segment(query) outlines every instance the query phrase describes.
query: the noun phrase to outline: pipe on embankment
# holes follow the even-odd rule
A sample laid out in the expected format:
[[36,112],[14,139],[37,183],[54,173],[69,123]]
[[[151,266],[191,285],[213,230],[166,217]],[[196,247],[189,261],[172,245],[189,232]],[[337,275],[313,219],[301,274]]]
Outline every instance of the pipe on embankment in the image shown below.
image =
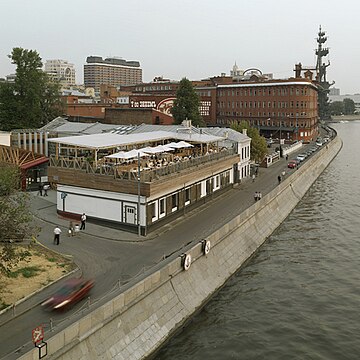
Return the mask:
[[[128,289],[105,304],[58,333],[47,341],[48,357],[52,359],[76,360],[81,359],[141,359],[150,355],[170,336],[186,322],[241,266],[263,243],[290,213],[313,183],[341,149],[342,143],[341,139],[335,137],[278,186],[264,197],[206,239],[212,244],[209,253],[205,255],[203,246],[200,242],[186,251],[192,258],[191,266],[186,272],[183,268],[183,258],[178,256]],[[21,357],[22,360],[34,359],[38,357],[38,349],[34,349]]]

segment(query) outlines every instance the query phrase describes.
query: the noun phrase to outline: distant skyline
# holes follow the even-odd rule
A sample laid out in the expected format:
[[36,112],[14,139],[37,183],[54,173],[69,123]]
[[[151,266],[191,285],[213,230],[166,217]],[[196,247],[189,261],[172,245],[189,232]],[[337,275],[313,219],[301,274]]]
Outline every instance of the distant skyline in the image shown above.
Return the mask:
[[352,38],[360,33],[360,24],[358,20],[360,5],[356,0],[333,1],[320,0],[316,2],[304,0],[300,3],[293,0],[268,1],[264,0],[225,0],[221,1],[205,0],[192,1],[188,0],[134,0],[130,2],[115,0],[80,0],[53,2],[42,0],[1,0],[0,5],[1,20],[0,25],[0,78],[15,72],[15,67],[7,56],[14,47],[36,50],[45,64],[46,60],[64,59],[76,66],[76,83],[83,83],[83,69],[87,56],[116,57],[139,61],[143,70],[143,81],[148,82],[158,75],[178,81],[184,76],[191,80],[198,80],[226,73],[228,75],[236,60],[239,69],[258,68],[265,73],[273,73],[275,78],[286,78],[292,76],[295,63],[301,62],[304,66],[315,65],[316,59],[315,53],[317,32],[320,24],[329,38],[325,45],[330,48],[329,59],[331,63],[327,70],[327,80],[335,83],[334,87],[340,88],[342,94],[360,93],[360,75],[357,67],[360,62],[360,50]]

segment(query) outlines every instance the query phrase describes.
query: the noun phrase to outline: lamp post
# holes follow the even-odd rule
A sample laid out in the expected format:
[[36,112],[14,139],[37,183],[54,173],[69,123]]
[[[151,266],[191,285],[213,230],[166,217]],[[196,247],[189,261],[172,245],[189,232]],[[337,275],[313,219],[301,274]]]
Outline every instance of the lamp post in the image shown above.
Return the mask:
[[282,123],[280,119],[280,157],[283,157],[282,146]]
[[137,157],[138,162],[137,167],[138,167],[137,171],[138,193],[137,213],[137,218],[138,232],[138,236],[141,236],[141,232],[140,213],[140,175],[140,152],[138,152]]

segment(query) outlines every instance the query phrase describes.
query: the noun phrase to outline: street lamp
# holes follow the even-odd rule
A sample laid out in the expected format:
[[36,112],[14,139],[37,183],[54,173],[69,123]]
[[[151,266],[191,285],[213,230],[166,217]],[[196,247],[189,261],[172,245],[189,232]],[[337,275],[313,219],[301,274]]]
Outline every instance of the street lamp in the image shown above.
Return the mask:
[[138,236],[141,236],[141,231],[140,214],[140,198],[141,200],[140,194],[141,196],[140,189],[140,179],[141,181],[140,174],[140,153],[139,151],[137,155],[138,164],[137,175],[138,194],[137,213],[137,218],[138,232]]

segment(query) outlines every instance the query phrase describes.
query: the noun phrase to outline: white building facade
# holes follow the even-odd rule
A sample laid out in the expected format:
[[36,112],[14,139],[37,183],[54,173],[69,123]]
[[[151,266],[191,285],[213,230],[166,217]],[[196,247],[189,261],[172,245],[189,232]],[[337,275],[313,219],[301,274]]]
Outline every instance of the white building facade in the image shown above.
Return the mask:
[[56,80],[61,82],[62,85],[69,86],[75,85],[75,81],[76,73],[74,64],[72,64],[65,60],[57,59],[52,60],[47,60],[45,64],[45,72],[52,78]]

